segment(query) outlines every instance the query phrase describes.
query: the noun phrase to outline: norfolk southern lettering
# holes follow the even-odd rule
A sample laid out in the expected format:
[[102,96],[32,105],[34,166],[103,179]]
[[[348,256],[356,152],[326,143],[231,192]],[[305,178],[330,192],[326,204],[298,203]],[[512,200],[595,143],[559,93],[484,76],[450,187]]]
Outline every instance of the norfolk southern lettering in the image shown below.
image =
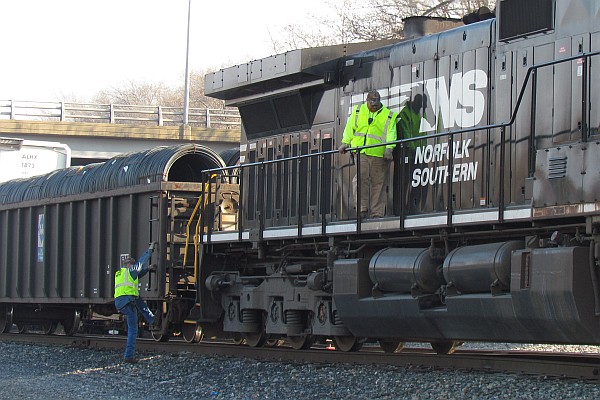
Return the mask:
[[[411,185],[414,187],[446,183],[449,177],[454,182],[477,180],[478,162],[460,162],[469,158],[469,146],[472,140],[470,139],[453,142],[452,150],[454,161],[451,171],[448,165],[442,165],[435,167],[416,168],[413,172]],[[440,163],[449,161],[450,155],[449,143],[445,142],[437,144],[418,147],[416,150],[414,162],[415,165],[428,164],[432,162]]]

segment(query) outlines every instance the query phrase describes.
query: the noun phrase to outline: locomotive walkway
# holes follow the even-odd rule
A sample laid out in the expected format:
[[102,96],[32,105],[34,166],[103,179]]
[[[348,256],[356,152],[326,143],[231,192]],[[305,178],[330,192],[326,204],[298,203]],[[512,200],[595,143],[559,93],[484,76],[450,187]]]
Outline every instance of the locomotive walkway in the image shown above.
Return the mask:
[[183,109],[173,107],[117,105],[111,104],[97,104],[0,100],[0,137],[60,142],[69,145],[72,150],[72,165],[80,165],[108,159],[118,154],[147,149],[154,146],[193,142],[201,144],[218,152],[239,146],[241,121],[237,110],[221,109],[190,109],[190,117],[189,124],[184,126],[182,122]]

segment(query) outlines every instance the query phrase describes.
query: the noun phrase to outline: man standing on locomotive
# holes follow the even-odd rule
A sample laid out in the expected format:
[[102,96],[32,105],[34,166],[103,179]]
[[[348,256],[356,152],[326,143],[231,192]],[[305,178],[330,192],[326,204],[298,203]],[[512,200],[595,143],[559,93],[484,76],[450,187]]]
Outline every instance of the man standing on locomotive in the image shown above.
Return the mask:
[[[338,149],[340,154],[344,154],[349,147],[358,147],[386,143],[395,141],[397,137],[396,119],[397,115],[382,104],[379,92],[372,90],[367,95],[366,102],[359,107],[355,105],[349,116],[343,134],[342,144]],[[370,213],[370,218],[380,218],[384,216],[386,203],[385,186],[384,184],[389,162],[393,160],[393,150],[396,144],[386,144],[388,145],[363,149],[357,154],[359,158],[361,183],[360,200],[360,207],[357,203],[361,218],[366,218]],[[354,196],[357,200],[357,173],[352,180]]]
[[[417,137],[422,135],[420,131],[422,119],[426,118],[425,111],[427,107],[427,96],[417,93],[413,99],[409,99],[401,110],[398,117],[398,129],[402,138],[405,139]],[[426,145],[426,140],[420,139],[422,140],[414,140],[407,143],[407,147],[414,152],[417,147]],[[421,109],[423,109],[423,115],[421,115]]]
[[[413,98],[409,99],[400,111],[397,121],[397,132],[400,138],[405,139],[415,138],[423,135],[421,131],[421,124],[423,119],[426,119],[427,100],[427,95],[418,93]],[[411,182],[413,172],[416,168],[415,161],[416,148],[427,145],[426,139],[408,141],[405,147],[405,153],[402,154],[402,159],[408,159],[409,161],[396,171],[404,175],[403,182]],[[405,203],[409,212],[418,212],[424,209],[427,198],[428,187],[420,185],[414,186],[408,184],[406,189]]]
[[124,363],[137,363],[138,359],[135,356],[135,350],[136,340],[138,333],[138,311],[140,312],[148,324],[152,325],[154,321],[155,317],[146,304],[139,296],[138,286],[139,282],[139,278],[144,276],[150,270],[156,270],[156,265],[147,266],[153,251],[156,244],[152,243],[147,251],[139,258],[138,262],[128,255],[122,258],[120,268],[115,274],[115,306],[119,312],[125,316],[127,321],[127,339],[124,357]]

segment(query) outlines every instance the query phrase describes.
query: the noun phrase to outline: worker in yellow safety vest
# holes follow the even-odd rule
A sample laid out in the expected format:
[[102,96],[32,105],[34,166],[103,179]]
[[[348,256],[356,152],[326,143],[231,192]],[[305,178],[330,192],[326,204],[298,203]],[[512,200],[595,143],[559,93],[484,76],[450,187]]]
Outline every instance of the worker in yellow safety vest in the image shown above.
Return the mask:
[[127,321],[127,339],[124,357],[124,362],[129,363],[135,363],[139,361],[135,356],[135,350],[136,340],[138,333],[138,311],[140,312],[149,325],[153,325],[155,317],[146,304],[139,296],[138,283],[139,285],[139,278],[144,276],[150,270],[156,270],[156,265],[147,266],[156,245],[152,243],[147,251],[137,261],[128,255],[123,255],[119,270],[115,272],[115,306],[119,312],[125,316]]
[[[367,95],[366,102],[360,106],[354,106],[348,118],[344,131],[341,145],[338,150],[340,154],[344,154],[350,148],[393,142],[397,139],[396,119],[398,115],[382,105],[379,91],[372,90]],[[393,160],[393,151],[395,144],[391,143],[382,146],[363,149],[358,153],[360,168],[361,189],[360,194],[360,206],[356,206],[360,213],[361,218],[365,218],[370,215],[371,219],[384,217],[386,204],[384,183],[389,163]],[[357,174],[353,179],[352,184],[355,201],[357,197]]]

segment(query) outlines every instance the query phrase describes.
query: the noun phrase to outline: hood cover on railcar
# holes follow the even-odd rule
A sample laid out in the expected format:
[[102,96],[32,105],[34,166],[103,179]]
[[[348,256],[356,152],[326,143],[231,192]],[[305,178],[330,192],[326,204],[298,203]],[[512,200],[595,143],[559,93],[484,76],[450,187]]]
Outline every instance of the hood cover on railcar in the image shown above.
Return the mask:
[[183,182],[201,182],[201,170],[226,167],[225,163],[218,154],[209,148],[198,144],[186,144],[175,146],[161,146],[142,151],[123,154],[101,163],[97,163],[54,171],[48,174],[26,179],[17,179],[0,184],[0,203],[4,204],[35,200],[54,198],[78,194],[111,191],[115,189],[166,181]]

